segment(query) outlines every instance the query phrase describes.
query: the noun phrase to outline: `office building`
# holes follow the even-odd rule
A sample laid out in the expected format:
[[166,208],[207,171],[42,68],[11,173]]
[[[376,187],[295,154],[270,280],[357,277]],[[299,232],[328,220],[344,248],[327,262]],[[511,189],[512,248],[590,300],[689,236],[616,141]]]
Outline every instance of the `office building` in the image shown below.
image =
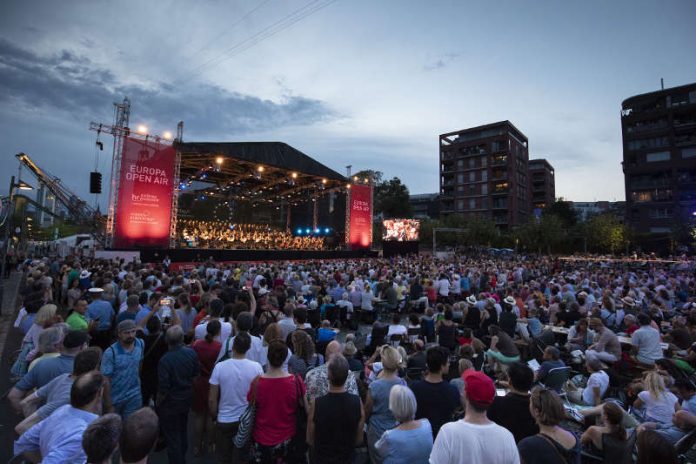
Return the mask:
[[622,103],[621,119],[623,139],[623,170],[625,178],[626,208],[626,221],[638,233],[662,234],[666,237],[672,230],[675,223],[687,220],[696,210],[696,83],[630,97]]
[[470,218],[477,217],[492,219],[498,228],[507,229],[522,224],[528,220],[530,204],[528,177],[528,140],[509,120],[444,134],[439,136],[440,160],[440,215],[457,214]]
[[596,215],[605,214],[613,214],[622,224],[624,221],[626,203],[622,201],[612,202],[606,201],[584,202],[576,202],[573,201],[569,202],[572,209],[576,212],[578,222],[584,222]]
[[431,219],[435,220],[439,218],[440,209],[439,196],[437,193],[431,193],[429,194],[420,194],[410,195],[409,200],[412,209],[413,217],[419,219]]
[[534,159],[529,161],[529,175],[530,183],[531,205],[532,211],[537,210],[542,210],[553,203],[555,200],[555,174],[553,166],[545,159]]

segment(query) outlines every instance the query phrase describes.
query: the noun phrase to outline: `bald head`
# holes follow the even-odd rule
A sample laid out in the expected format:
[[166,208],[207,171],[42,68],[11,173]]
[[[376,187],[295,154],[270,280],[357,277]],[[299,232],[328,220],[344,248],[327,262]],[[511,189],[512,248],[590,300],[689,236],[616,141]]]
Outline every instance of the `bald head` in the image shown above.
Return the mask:
[[327,361],[333,357],[338,354],[342,354],[342,348],[341,344],[337,341],[336,342],[335,340],[330,342],[327,346],[325,352]]

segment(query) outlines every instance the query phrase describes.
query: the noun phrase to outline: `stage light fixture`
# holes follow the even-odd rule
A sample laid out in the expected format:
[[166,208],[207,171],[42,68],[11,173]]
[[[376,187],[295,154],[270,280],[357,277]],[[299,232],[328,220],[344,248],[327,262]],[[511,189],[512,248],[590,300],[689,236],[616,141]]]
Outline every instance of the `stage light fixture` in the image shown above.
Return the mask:
[[369,182],[369,178],[366,177],[364,180],[365,184],[368,184]]
[[291,175],[291,176],[293,179],[297,179],[298,175],[297,172],[293,172]]
[[320,229],[316,228],[314,231],[315,234],[319,234],[320,233]]
[[326,184],[327,183],[327,179],[325,178],[324,177],[321,181],[322,184]]
[[141,124],[137,126],[136,131],[138,134],[145,135],[147,134],[148,130],[146,126],[142,124]]
[[297,229],[297,234],[300,235],[302,234],[302,229],[300,228]]
[[347,189],[351,189],[351,185],[349,182],[346,186]]
[[260,165],[257,167],[257,171],[260,173],[264,172],[265,168],[264,166]]
[[171,140],[172,138],[172,133],[169,131],[165,131],[162,137],[167,140]]
[[357,176],[354,176],[353,179],[356,183],[358,180],[359,180]]
[[304,231],[308,234],[312,233],[311,232],[311,229],[308,228]]
[[327,234],[331,233],[330,232],[330,228],[325,228],[324,232]]

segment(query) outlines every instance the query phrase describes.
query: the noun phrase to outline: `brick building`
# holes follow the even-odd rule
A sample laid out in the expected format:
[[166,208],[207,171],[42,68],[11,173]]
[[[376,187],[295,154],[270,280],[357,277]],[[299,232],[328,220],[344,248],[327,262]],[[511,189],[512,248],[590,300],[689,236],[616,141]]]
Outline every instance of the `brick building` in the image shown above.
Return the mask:
[[506,229],[522,224],[527,221],[530,211],[530,204],[528,170],[528,140],[509,120],[440,135],[439,139],[440,157],[440,215],[458,214],[468,217],[479,217],[492,219],[499,228]]
[[534,159],[529,161],[529,171],[531,202],[532,211],[536,209],[543,209],[552,204],[555,200],[555,172],[553,166],[545,159]]

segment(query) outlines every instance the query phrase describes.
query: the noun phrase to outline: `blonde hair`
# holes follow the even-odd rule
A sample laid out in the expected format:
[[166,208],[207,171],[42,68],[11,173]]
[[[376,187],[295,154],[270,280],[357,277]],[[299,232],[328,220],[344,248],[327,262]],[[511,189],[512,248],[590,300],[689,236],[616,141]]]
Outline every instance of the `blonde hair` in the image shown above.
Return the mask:
[[398,351],[394,347],[390,346],[384,346],[380,354],[382,365],[384,370],[387,371],[394,372],[398,370],[400,365],[401,357]]
[[47,324],[53,321],[57,311],[57,306],[53,304],[45,304],[38,310],[33,322],[33,323],[38,325],[45,328]]
[[643,383],[645,387],[654,398],[658,399],[665,390],[666,389],[663,377],[657,371],[652,371],[647,373],[644,379]]

